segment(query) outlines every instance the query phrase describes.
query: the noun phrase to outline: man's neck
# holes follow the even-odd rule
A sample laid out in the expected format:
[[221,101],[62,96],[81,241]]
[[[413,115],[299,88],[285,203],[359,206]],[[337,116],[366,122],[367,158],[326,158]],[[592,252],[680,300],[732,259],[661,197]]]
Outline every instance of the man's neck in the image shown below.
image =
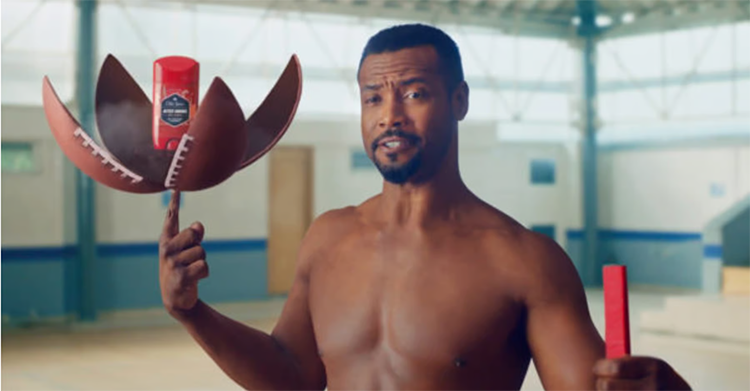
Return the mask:
[[443,221],[455,219],[458,206],[468,199],[471,194],[459,174],[458,165],[453,164],[435,173],[430,179],[416,183],[407,183],[400,185],[384,182],[379,211],[380,216],[388,226],[423,226],[430,221]]

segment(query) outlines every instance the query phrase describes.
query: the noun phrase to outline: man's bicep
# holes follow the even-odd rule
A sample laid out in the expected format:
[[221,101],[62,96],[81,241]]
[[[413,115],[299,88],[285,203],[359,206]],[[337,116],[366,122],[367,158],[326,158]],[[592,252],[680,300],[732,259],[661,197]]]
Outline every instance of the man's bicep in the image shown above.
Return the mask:
[[537,284],[532,290],[527,300],[528,310],[527,337],[537,371],[546,389],[592,389],[594,385],[593,367],[596,361],[604,356],[603,342],[591,319],[582,285],[575,269],[567,256],[558,248],[550,248],[546,255],[545,269],[541,274]]
[[319,253],[319,245],[325,241],[321,234],[325,233],[326,224],[325,218],[321,217],[312,224],[301,244],[298,256],[294,280],[280,317],[271,335],[295,360],[304,378],[305,384],[312,389],[324,389],[326,384],[325,369],[319,355],[314,330],[310,308],[310,277],[313,260]]
[[603,344],[596,330],[591,323],[583,318],[584,314],[580,310],[560,304],[530,310],[527,330],[530,347],[537,371],[546,389],[591,389],[594,385],[593,368],[596,361],[603,356]]
[[308,283],[305,279],[300,277],[298,272],[279,319],[271,335],[293,359],[297,365],[303,378],[304,383],[311,389],[325,389],[325,371],[319,355],[309,308]]

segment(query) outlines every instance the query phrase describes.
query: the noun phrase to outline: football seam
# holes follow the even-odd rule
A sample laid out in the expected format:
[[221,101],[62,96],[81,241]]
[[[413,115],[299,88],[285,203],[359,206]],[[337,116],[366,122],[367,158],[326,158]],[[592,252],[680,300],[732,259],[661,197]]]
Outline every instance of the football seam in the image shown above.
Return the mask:
[[136,184],[142,181],[143,177],[136,174],[128,169],[111,156],[108,152],[99,146],[82,128],[78,127],[74,132],[74,137],[82,139],[81,142],[82,147],[91,149],[91,155],[101,157],[101,163],[105,166],[112,166],[111,170],[114,174],[120,171],[120,178],[123,179],[129,176],[132,184]]

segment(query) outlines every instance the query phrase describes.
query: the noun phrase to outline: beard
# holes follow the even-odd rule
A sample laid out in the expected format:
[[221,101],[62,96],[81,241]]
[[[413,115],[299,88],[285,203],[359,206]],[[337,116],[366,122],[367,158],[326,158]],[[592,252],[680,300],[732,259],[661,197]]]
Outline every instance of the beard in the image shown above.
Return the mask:
[[[374,164],[385,180],[394,184],[404,184],[420,170],[422,159],[423,140],[418,136],[398,129],[390,129],[379,136],[371,143],[372,159]],[[397,154],[387,154],[388,163],[379,161],[376,157],[376,152],[381,141],[389,137],[400,137],[406,140],[418,151],[405,163],[397,163]]]
[[[385,181],[398,185],[402,185],[410,180],[419,182],[427,180],[432,177],[443,161],[451,144],[451,138],[455,133],[447,133],[436,142],[432,149],[432,153],[426,154],[424,149],[427,147],[421,137],[398,129],[392,129],[387,131],[378,137],[371,143],[372,159],[373,163],[383,177]],[[395,153],[386,155],[388,162],[384,162],[377,159],[376,154],[378,148],[381,141],[388,137],[400,137],[406,139],[416,150],[413,156],[407,161],[403,163],[397,163],[398,155]],[[427,158],[427,165],[422,164]]]
[[[411,159],[404,163],[400,164],[384,164],[374,157],[374,164],[381,174],[385,181],[399,185],[404,184],[418,172],[421,166],[422,160],[422,152],[420,148]],[[391,155],[388,155],[389,160],[394,161],[396,158],[395,154]]]

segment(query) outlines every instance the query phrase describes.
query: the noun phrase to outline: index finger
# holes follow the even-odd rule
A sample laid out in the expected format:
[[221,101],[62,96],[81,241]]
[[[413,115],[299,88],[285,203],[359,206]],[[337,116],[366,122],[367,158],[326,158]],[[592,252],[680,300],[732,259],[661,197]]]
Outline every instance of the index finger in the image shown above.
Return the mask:
[[167,212],[162,233],[162,238],[166,239],[170,239],[175,236],[179,233],[179,214],[180,194],[179,190],[173,190],[172,195],[170,201],[168,205]]

